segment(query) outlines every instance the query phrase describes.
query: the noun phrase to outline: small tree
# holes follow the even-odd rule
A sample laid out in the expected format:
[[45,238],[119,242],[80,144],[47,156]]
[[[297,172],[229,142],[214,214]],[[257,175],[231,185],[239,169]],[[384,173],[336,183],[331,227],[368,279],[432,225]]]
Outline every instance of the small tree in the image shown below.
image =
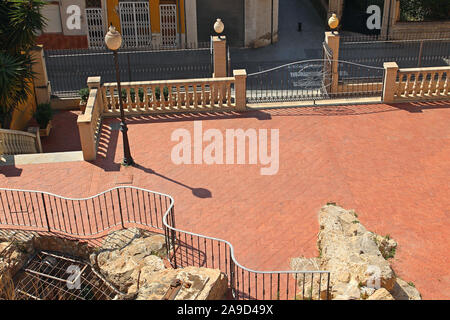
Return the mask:
[[10,123],[13,111],[18,105],[26,101],[31,92],[30,82],[35,74],[32,71],[32,59],[29,51],[36,45],[36,39],[39,33],[45,26],[45,18],[40,14],[40,10],[46,3],[40,0],[2,0],[0,3],[0,42],[2,45],[0,49],[0,121],[3,128],[9,128]]

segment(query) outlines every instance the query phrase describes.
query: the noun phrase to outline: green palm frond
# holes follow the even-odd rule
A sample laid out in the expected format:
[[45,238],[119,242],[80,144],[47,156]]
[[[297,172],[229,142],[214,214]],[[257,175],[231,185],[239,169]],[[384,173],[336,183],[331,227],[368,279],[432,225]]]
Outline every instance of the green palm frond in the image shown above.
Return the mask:
[[22,55],[14,56],[0,51],[0,108],[1,118],[3,119],[2,127],[8,127],[6,120],[10,119],[12,113],[16,106],[26,101],[29,95],[32,94],[32,87],[28,84],[34,75],[31,66],[32,61],[28,55]]
[[35,45],[36,38],[38,34],[46,25],[46,20],[40,13],[41,8],[46,4],[39,0],[13,0],[9,2],[10,8],[8,16],[9,20],[9,31],[7,35],[9,45],[7,50],[16,52],[21,51],[26,51]]
[[19,105],[27,100],[33,89],[30,82],[34,76],[32,69],[33,62],[29,54],[30,50],[36,43],[38,32],[44,28],[46,24],[46,20],[40,13],[42,8],[46,3],[40,0],[0,0],[0,43],[2,44],[0,48],[0,119],[3,128],[8,128],[13,110]]

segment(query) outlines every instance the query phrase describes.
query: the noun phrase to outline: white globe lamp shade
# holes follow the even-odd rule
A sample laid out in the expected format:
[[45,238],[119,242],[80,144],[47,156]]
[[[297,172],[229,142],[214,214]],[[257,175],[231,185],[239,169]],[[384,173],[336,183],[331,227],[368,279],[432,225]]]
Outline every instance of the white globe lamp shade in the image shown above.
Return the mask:
[[218,18],[215,23],[214,25],[214,29],[217,34],[221,34],[224,30],[224,25],[222,21]]
[[122,38],[121,34],[117,31],[113,25],[112,24],[109,28],[109,30],[105,37],[105,41],[106,45],[109,49],[114,51],[119,49],[121,46],[122,42]]

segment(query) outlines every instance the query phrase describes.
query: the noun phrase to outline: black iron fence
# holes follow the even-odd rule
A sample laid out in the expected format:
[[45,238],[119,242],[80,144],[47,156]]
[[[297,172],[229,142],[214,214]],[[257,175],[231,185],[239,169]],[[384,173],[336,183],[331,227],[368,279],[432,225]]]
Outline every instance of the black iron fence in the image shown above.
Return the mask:
[[255,271],[244,267],[235,260],[233,246],[227,241],[180,230],[175,227],[174,201],[171,196],[135,187],[125,186],[111,189],[91,197],[75,199],[63,197],[45,192],[0,188],[0,229],[9,229],[42,232],[49,232],[82,239],[88,239],[101,237],[112,231],[132,227],[164,231],[168,253],[168,259],[174,268],[193,266],[213,268],[219,269],[227,275],[229,285],[236,299],[329,299],[330,274],[328,271]]
[[295,62],[287,64],[263,71],[249,74],[247,78],[247,102],[252,103],[277,102],[289,101],[316,100],[332,99],[350,97],[370,97],[382,95],[382,87],[384,72],[384,68],[373,67],[349,62],[326,59],[310,60]]
[[396,41],[413,40],[440,40],[445,39],[450,40],[450,31],[442,29],[438,31],[429,31],[429,32],[410,30],[408,32],[402,31],[391,31],[387,34],[365,34],[347,31],[343,31],[339,32],[341,41],[344,42],[364,42],[387,41],[391,41],[398,40]]
[[406,36],[399,41],[399,37],[391,36],[386,39],[380,36],[348,35],[341,36],[340,42],[339,59],[378,67],[382,67],[384,62],[397,62],[400,68],[430,67],[450,65],[450,32],[446,33],[442,33],[442,37],[435,37],[431,38],[421,37],[411,37],[410,39]]
[[[118,53],[119,64],[122,81],[140,81],[197,78],[211,77],[213,71],[210,47],[205,49],[170,50],[126,49],[121,49]],[[80,89],[85,87],[88,76],[101,76],[104,82],[116,82],[114,65],[112,52],[106,49],[67,49],[63,50],[44,50],[48,76],[53,95],[60,96],[77,96]]]

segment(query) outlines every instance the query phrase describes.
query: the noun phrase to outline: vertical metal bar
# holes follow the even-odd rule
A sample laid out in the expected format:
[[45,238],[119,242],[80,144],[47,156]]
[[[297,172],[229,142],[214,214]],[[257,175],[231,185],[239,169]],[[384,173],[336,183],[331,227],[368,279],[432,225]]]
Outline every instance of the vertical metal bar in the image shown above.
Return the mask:
[[319,283],[318,296],[318,300],[322,299],[321,298],[321,285],[322,277],[322,273],[320,273],[319,276]]
[[48,232],[51,232],[50,224],[49,222],[46,206],[45,202],[44,195],[42,192],[41,195],[43,206],[45,216],[47,225]]
[[[172,245],[174,256],[174,268],[177,269],[177,265],[176,250],[176,237],[175,230],[171,230],[172,241]],[[171,218],[172,222],[172,226],[174,229],[174,207],[172,207],[172,209],[170,213]]]
[[[81,200],[77,200],[79,211],[81,217],[81,221],[82,227],[83,235],[86,235],[84,224],[84,220],[81,208],[80,201]],[[53,213],[52,216],[53,218]],[[51,210],[51,207],[50,208]]]
[[297,297],[297,293],[298,277],[298,273],[295,273],[295,278],[294,293],[294,298],[296,301]]
[[263,278],[263,300],[265,300],[265,273],[262,274]]
[[289,300],[289,276],[291,275],[287,274],[286,273],[287,281],[287,287],[286,296],[286,300]]
[[327,273],[327,300],[331,299],[330,298],[329,294],[330,280],[330,273]]
[[75,201],[71,200],[73,213],[74,217],[75,224],[77,231],[77,235],[81,234],[79,232],[78,225],[77,221],[75,207],[74,202]]
[[84,203],[86,208],[87,217],[89,228],[89,232],[91,236],[93,234],[92,229],[90,218],[90,211],[88,205],[87,200],[83,200]]
[[273,279],[273,275],[274,274],[270,273],[270,287],[269,285],[270,291],[270,300],[272,300],[273,291],[272,286],[273,281],[272,277]]
[[420,41],[419,55],[418,56],[417,67],[420,67],[421,66],[423,51],[424,40]]
[[118,202],[120,218],[121,220],[121,225],[122,229],[125,229],[123,217],[121,202],[120,197],[119,189],[116,189],[117,191]]
[[[127,55],[127,59],[128,73],[129,82],[132,82],[131,70],[130,55],[130,51],[125,55]],[[137,40],[137,37],[136,38]]]
[[258,281],[257,277],[258,275],[256,272],[255,275],[255,299],[258,299]]
[[280,300],[280,273],[278,273],[277,276],[277,300]]
[[[5,218],[4,218],[6,222],[6,224],[8,224],[8,220],[7,217],[8,219],[7,211],[5,210],[3,198],[3,190],[0,190],[0,203],[1,201],[3,211],[5,215]],[[1,219],[0,221],[1,223]]]

